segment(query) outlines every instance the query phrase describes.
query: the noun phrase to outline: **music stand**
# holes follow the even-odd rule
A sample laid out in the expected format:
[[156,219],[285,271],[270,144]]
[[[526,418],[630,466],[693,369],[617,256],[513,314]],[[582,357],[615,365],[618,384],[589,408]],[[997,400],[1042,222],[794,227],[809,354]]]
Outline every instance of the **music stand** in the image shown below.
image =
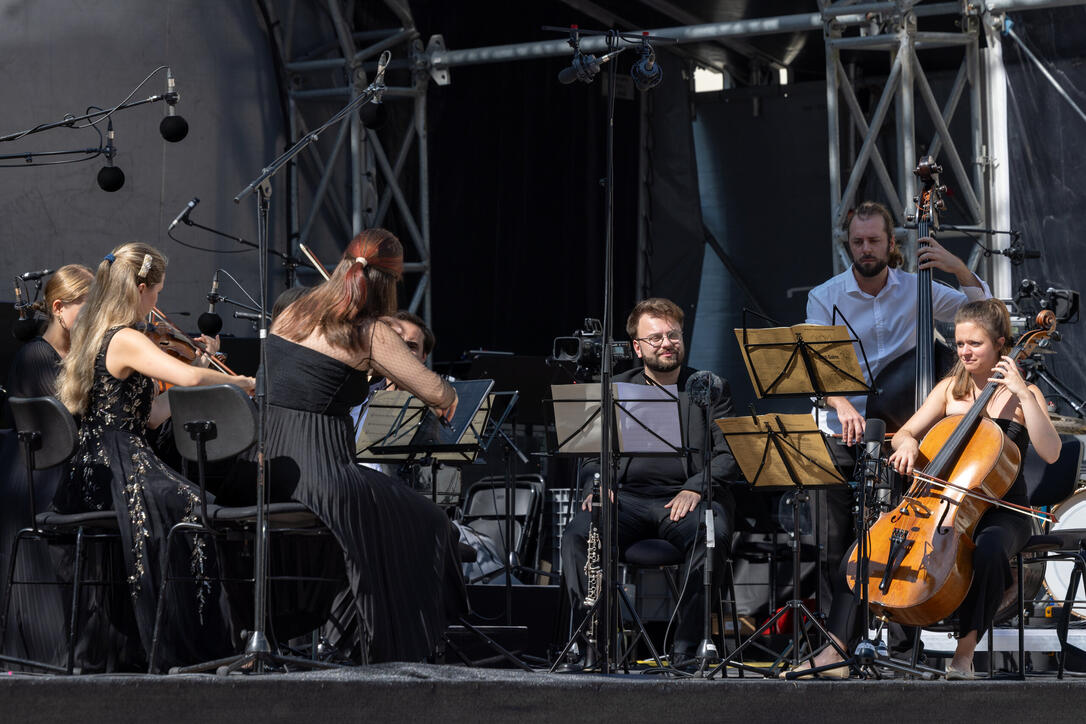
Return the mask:
[[[441,452],[431,451],[420,458],[428,449],[422,442],[414,443],[414,437],[425,420],[426,405],[407,391],[383,389],[374,391],[368,399],[356,436],[355,458],[360,462],[418,467],[429,464],[431,469],[431,500],[438,505],[437,469],[442,462],[458,467],[474,463],[480,450],[488,447],[493,435],[485,433],[496,398],[516,393],[490,393],[484,397],[478,409],[464,430],[453,451]],[[398,449],[395,453],[381,452],[390,448]],[[502,421],[508,412],[507,408],[499,417]],[[443,503],[449,503],[447,489]],[[412,452],[405,452],[404,448],[410,448]]]
[[[388,432],[374,440],[366,449],[366,456],[403,456],[396,459],[411,459],[436,453],[470,453],[478,449],[476,442],[480,431],[476,430],[475,441],[469,443],[462,441],[465,433],[474,423],[477,415],[487,399],[492,385],[492,380],[471,380],[450,382],[457,393],[458,401],[456,411],[452,419],[446,423],[421,401],[407,393],[409,399],[397,405],[386,405],[378,414],[373,424],[375,429],[389,422]],[[370,422],[371,414],[367,413],[366,418],[363,422],[363,431]],[[420,415],[411,411],[413,407],[422,410]],[[376,396],[389,391],[379,391]]]
[[747,310],[743,310],[744,327],[735,330],[741,354],[758,399],[770,397],[824,397],[828,395],[854,395],[871,393],[871,387],[865,381],[853,344],[859,345],[870,378],[870,369],[860,341],[846,321],[844,325],[816,325],[804,324],[787,327],[749,328],[746,323]]
[[[611,388],[612,413],[611,458],[616,468],[620,457],[677,456],[687,452],[682,443],[679,400],[676,385],[648,385],[633,383],[612,383]],[[543,402],[553,421],[553,434],[548,441],[549,454],[560,456],[582,456],[600,454],[604,418],[601,385],[597,384],[551,385],[552,398]],[[556,658],[550,670],[555,672],[572,649],[578,638],[584,636],[587,645],[586,665],[592,660],[596,638],[588,628],[595,628],[598,613],[602,610],[614,611],[615,616],[602,615],[602,621],[618,621],[619,605],[624,605],[645,641],[657,666],[663,670],[661,658],[652,642],[636,609],[613,574],[610,551],[615,547],[618,526],[611,526],[609,541],[603,541],[600,553],[603,579],[599,596],[592,601],[581,622]],[[618,630],[605,630],[605,652],[612,650],[609,637]],[[604,503],[604,493],[601,489],[599,503],[593,502],[593,512]],[[614,504],[617,510],[617,490]],[[575,571],[565,575],[578,575]]]
[[[768,674],[763,670],[735,660],[752,643],[788,612],[792,614],[792,667],[805,658],[799,656],[800,624],[802,614],[847,658],[847,653],[836,644],[822,624],[800,599],[800,505],[809,499],[808,488],[847,483],[836,468],[824,436],[809,414],[769,415],[759,417],[753,414],[749,416],[721,419],[716,421],[744,476],[752,486],[764,489],[784,488],[793,490],[793,528],[791,532],[793,575],[793,597],[744,642],[719,663],[709,674],[708,679],[727,665],[775,677],[781,671],[774,666]],[[786,660],[782,654],[776,664]]]

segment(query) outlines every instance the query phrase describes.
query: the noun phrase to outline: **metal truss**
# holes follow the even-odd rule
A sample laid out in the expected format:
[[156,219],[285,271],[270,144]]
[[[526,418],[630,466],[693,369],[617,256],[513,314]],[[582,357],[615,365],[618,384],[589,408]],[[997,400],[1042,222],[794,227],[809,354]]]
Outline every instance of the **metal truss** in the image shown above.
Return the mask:
[[[287,169],[289,252],[297,256],[300,243],[310,247],[326,262],[338,258],[344,242],[364,229],[381,226],[394,230],[405,244],[405,274],[410,300],[406,307],[431,321],[431,271],[426,96],[430,76],[426,63],[419,63],[423,50],[406,0],[384,0],[361,7],[351,0],[257,0],[272,44],[289,144],[312,130],[366,88],[376,70],[376,58],[387,48],[394,57],[387,74],[384,100],[391,121],[378,131],[367,128],[362,119],[373,117],[375,107],[368,103],[314,143]],[[406,76],[410,84],[394,85]],[[412,111],[400,110],[410,102]]]
[[[923,149],[941,160],[971,221],[979,228],[1009,227],[1009,170],[1006,163],[1005,78],[997,32],[1000,12],[1082,4],[1085,0],[961,0],[951,2],[818,0],[818,12],[651,29],[652,33],[677,39],[678,45],[716,40],[742,53],[745,37],[822,29],[825,37],[832,226],[838,230],[869,172],[885,196],[898,202],[893,211],[899,223],[916,190],[912,169],[917,161],[915,122],[918,105],[931,120],[935,133]],[[410,81],[397,87],[390,79],[385,101],[413,104],[398,128],[382,129],[380,137],[361,123],[367,106],[341,124],[334,135],[310,146],[289,170],[288,247],[292,253],[315,238],[343,240],[372,225],[393,227],[409,249],[405,271],[416,279],[408,307],[429,320],[431,279],[426,94],[430,79],[447,86],[452,67],[569,55],[565,39],[448,51],[440,34],[423,44],[405,0],[358,4],[352,0],[257,0],[272,42],[289,140],[298,139],[367,86],[378,56],[385,48],[394,51],[390,75]],[[865,116],[840,54],[859,50],[888,53],[892,67],[872,116]],[[922,50],[959,47],[963,55],[952,89],[939,105],[919,60]],[[971,121],[971,147],[963,154],[947,129],[966,97]],[[917,17],[957,14],[962,20],[959,32],[928,32],[917,29]],[[1010,275],[1006,259],[1000,258],[984,270],[997,295],[1009,293]],[[879,148],[890,133],[895,133],[893,175]],[[580,45],[585,52],[601,51],[604,40],[587,36]],[[854,156],[845,157],[841,139],[862,141]],[[847,262],[837,241],[833,242],[835,269],[844,269]],[[415,163],[415,189],[404,178],[410,163]],[[986,246],[1000,248],[1006,240],[989,236]],[[974,253],[969,266],[977,269],[982,259]],[[981,33],[988,37],[987,49],[978,48]],[[892,131],[885,130],[892,109],[895,115]],[[859,36],[848,29],[861,27]]]
[[[842,225],[869,173],[885,196],[898,202],[890,206],[898,225],[895,233],[904,241],[906,260],[915,268],[915,232],[902,228],[904,210],[911,207],[916,191],[915,167],[920,150],[940,161],[970,224],[978,230],[1010,228],[1005,73],[999,36],[1004,11],[1082,4],[1082,0],[1001,0],[922,3],[918,0],[900,0],[860,3],[855,0],[819,0],[825,39],[831,211],[835,273],[847,268],[850,262],[840,242],[845,236]],[[873,111],[868,118],[858,101],[856,90],[840,57],[843,51],[883,52],[889,55],[890,70]],[[920,62],[925,50],[961,48],[961,61],[947,97],[940,106]],[[975,246],[967,265],[976,272],[979,266],[997,296],[1011,296],[1010,263],[1005,257],[982,258],[982,251]],[[964,98],[968,98],[971,134],[968,155],[958,147],[948,128]],[[917,29],[918,17],[949,14],[959,15],[959,32],[931,32]],[[931,122],[935,134],[925,146],[917,147],[916,120],[922,111]],[[1005,236],[979,232],[988,248],[1005,248],[1010,240]],[[859,33],[846,35],[848,25],[841,22],[842,17],[854,18],[859,13],[865,18]],[[879,148],[890,144],[896,153],[894,179]],[[892,129],[885,128],[892,109],[895,115]],[[851,150],[856,140],[861,141],[858,151]]]
[[[985,188],[985,135],[981,123],[984,99],[979,71],[978,30],[978,9],[965,3],[940,3],[940,10],[953,5],[961,16],[960,33],[926,32],[917,29],[917,0],[900,0],[859,5],[853,0],[820,0],[826,50],[826,86],[831,203],[831,226],[838,241],[844,238],[843,224],[868,173],[873,173],[884,197],[897,203],[888,203],[902,234],[904,210],[910,207],[917,190],[913,171],[917,161],[916,116],[922,109],[935,127],[935,135],[924,147],[924,154],[936,157],[950,173],[943,176],[957,190],[969,223],[986,229],[988,217]],[[888,53],[891,68],[873,111],[868,119],[841,59],[842,50]],[[963,55],[949,95],[940,107],[921,63],[921,50],[960,48]],[[947,128],[967,91],[970,100],[972,148],[965,159]],[[855,14],[859,9],[867,18],[858,35],[845,35],[846,28],[836,20],[843,14]],[[880,141],[893,134],[893,147],[896,152],[894,179],[880,150]],[[840,244],[833,244],[835,273],[846,268],[850,262]],[[905,234],[906,259],[915,267],[915,232]],[[842,132],[863,139],[854,158],[849,158],[853,143],[841,144]],[[892,109],[895,115],[891,129],[886,128]],[[841,128],[844,114],[847,128]]]

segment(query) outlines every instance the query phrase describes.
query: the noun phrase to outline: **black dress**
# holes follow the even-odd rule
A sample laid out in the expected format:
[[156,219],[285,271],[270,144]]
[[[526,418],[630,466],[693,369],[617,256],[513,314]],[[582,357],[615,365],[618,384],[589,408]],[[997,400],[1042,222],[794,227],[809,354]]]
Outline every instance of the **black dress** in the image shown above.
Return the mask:
[[[66,631],[70,595],[63,586],[27,585],[13,588],[4,642],[0,651],[8,655],[56,665],[66,665]],[[30,511],[24,457],[14,429],[5,429],[0,434],[0,463],[4,472],[0,492],[0,575],[7,576],[14,534],[29,525]],[[7,388],[10,397],[36,397],[53,395],[61,358],[52,346],[40,336],[18,348],[8,375]],[[23,543],[15,575],[18,580],[60,580],[55,573],[70,568],[70,551],[48,547],[37,543]],[[48,509],[64,469],[59,467],[35,472],[35,510],[40,512]],[[87,663],[82,657],[79,663],[85,667]],[[5,409],[5,419],[11,418]]]
[[[1032,533],[1030,519],[1019,513],[993,506],[978,521],[973,537],[976,548],[973,555],[974,574],[971,586],[957,613],[959,637],[975,629],[981,636],[992,623],[1002,601],[1005,591],[1014,584],[1010,561],[1022,548]],[[1015,420],[995,418],[995,422],[1001,427],[1008,438],[1018,446],[1024,462],[1029,439],[1028,430]],[[1030,504],[1021,466],[1018,476],[1003,498],[1006,502],[1022,505]]]
[[[377,471],[358,465],[354,459],[354,432],[349,410],[363,401],[369,391],[365,373],[331,357],[273,334],[268,340],[266,456],[272,500],[297,500],[313,511],[333,533],[340,549],[358,623],[357,642],[362,661],[419,661],[430,655],[444,630],[447,613],[462,611],[465,599],[454,529],[443,511],[423,496]],[[220,495],[220,502],[242,503],[251,500],[255,467],[251,460],[236,467],[230,487]],[[331,598],[323,602],[324,611],[331,609]]]
[[[130,599],[140,642],[145,654],[150,651],[157,598],[162,584],[162,556],[167,533],[177,521],[195,521],[199,514],[199,489],[176,474],[154,455],[146,439],[147,424],[155,394],[154,381],[136,371],[123,381],[112,376],[106,368],[104,356],[119,326],[107,332],[95,361],[94,379],[80,427],[79,443],[66,483],[59,488],[54,504],[57,511],[67,513],[113,508],[117,514]],[[163,669],[225,656],[233,651],[213,546],[203,539],[180,535],[174,543],[171,575],[192,577],[170,583],[166,590],[166,604],[155,663]]]

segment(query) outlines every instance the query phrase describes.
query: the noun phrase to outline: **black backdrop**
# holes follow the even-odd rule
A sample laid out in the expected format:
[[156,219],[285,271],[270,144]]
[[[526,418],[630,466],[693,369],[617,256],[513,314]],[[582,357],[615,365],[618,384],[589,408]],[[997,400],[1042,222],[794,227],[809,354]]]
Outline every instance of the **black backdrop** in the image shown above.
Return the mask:
[[[567,57],[452,68],[450,87],[432,87],[429,95],[430,185],[432,202],[433,324],[438,337],[437,362],[455,359],[466,349],[485,348],[528,354],[549,354],[553,338],[579,329],[585,317],[601,317],[603,309],[604,201],[606,110],[603,72],[592,85],[560,85],[556,76],[570,61]],[[471,14],[448,3],[419,3],[413,10],[423,39],[440,32],[451,50],[557,38],[541,30],[542,25],[597,27],[594,23],[559,2],[526,3],[509,13],[509,3],[489,0],[473,3]],[[635,296],[638,139],[638,102],[619,98],[615,108],[615,318],[617,334]],[[494,18],[510,18],[507,24],[496,23]],[[619,72],[628,69],[628,57]]]

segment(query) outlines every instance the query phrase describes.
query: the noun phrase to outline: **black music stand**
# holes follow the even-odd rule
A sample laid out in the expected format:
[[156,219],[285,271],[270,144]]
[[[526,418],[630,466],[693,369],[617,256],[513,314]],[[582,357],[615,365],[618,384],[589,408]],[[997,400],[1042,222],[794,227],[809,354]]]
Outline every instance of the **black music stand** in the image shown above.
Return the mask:
[[[682,443],[679,401],[676,386],[645,385],[633,383],[612,383],[612,429],[610,457],[616,470],[621,457],[678,456],[687,452]],[[554,431],[548,440],[549,454],[559,456],[598,455],[601,449],[603,418],[602,386],[596,384],[551,385],[552,398],[543,402],[553,422],[547,429]],[[617,579],[609,563],[612,558],[610,550],[616,547],[617,526],[611,525],[610,540],[601,541],[602,583],[598,597],[591,601],[583,619],[560,652],[550,670],[557,671],[580,637],[586,641],[585,668],[591,668],[597,638],[592,633],[598,616],[604,621],[619,622],[620,604],[624,606],[647,644],[657,666],[664,670],[661,658],[647,633],[642,620]],[[614,651],[609,638],[619,630],[615,625],[605,632],[604,652]],[[601,489],[598,502],[593,501],[593,513],[605,503]],[[614,612],[613,616],[599,615],[603,609]],[[619,492],[615,491],[615,510]]]
[[858,345],[870,380],[870,368],[861,341],[842,315],[843,325],[821,325],[803,324],[786,327],[750,328],[746,320],[748,312],[774,324],[772,319],[743,309],[743,327],[735,330],[741,353],[758,399],[774,397],[814,397],[820,399],[828,395],[847,395],[870,394],[871,388],[865,380],[853,345]]
[[755,416],[752,412],[750,416],[716,420],[745,478],[754,486],[765,489],[784,488],[793,490],[793,527],[791,534],[793,577],[793,597],[745,641],[720,662],[709,674],[708,679],[727,666],[732,666],[774,678],[781,670],[778,666],[788,660],[784,653],[769,671],[743,664],[741,653],[788,612],[792,615],[791,667],[808,657],[800,657],[800,622],[803,615],[847,658],[848,654],[834,643],[826,629],[800,598],[800,505],[809,499],[808,488],[847,483],[834,464],[825,438],[809,414]]

